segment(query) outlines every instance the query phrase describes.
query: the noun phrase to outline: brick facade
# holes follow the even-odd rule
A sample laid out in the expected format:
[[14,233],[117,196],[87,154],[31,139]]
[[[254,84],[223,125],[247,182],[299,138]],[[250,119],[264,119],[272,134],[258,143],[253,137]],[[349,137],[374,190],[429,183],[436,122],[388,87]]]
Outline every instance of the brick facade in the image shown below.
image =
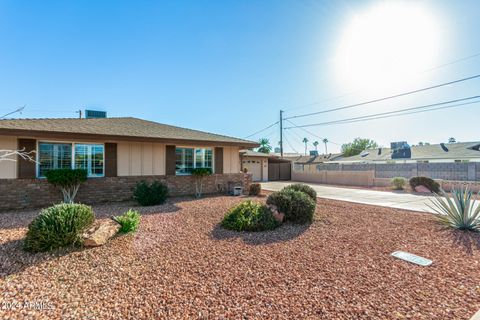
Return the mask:
[[[124,176],[122,177],[114,177],[96,178],[88,179],[80,188],[77,196],[75,200],[82,203],[90,204],[131,200],[134,186],[140,181],[144,180],[149,181],[157,180],[167,183],[171,196],[192,195],[195,193],[195,184],[193,176]],[[4,210],[24,208],[34,208],[45,207],[61,201],[62,197],[60,190],[52,186],[44,179],[0,179],[0,210]],[[252,179],[251,174],[237,173],[230,174],[216,174],[206,177],[203,184],[203,192],[206,194],[226,194],[233,186],[242,185],[247,192]]]

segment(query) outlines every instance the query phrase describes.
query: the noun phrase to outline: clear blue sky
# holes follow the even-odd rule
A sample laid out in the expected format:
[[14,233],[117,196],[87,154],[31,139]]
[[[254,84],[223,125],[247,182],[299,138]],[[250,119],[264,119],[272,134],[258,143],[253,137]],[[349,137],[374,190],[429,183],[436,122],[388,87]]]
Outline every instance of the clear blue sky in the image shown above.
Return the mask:
[[[281,108],[287,109],[286,116],[340,106],[401,91],[461,78],[480,73],[480,56],[444,66],[442,65],[480,52],[479,32],[480,26],[478,1],[421,1],[422,9],[434,22],[435,30],[420,34],[426,39],[418,38],[420,49],[415,45],[400,49],[402,57],[414,53],[413,64],[421,64],[421,76],[403,79],[397,84],[376,89],[361,87],[362,83],[374,84],[371,72],[360,69],[357,49],[347,50],[347,60],[352,59],[357,65],[340,74],[336,63],[342,41],[353,41],[345,34],[355,16],[369,17],[368,12],[383,2],[376,1],[316,1],[310,0],[218,1],[12,1],[0,0],[0,110],[3,114],[25,104],[25,112],[14,117],[76,117],[75,110],[87,107],[105,109],[110,116],[132,116],[165,123],[240,137],[244,137],[276,121]],[[451,135],[461,141],[480,140],[479,125],[480,103],[467,107],[352,124],[308,128],[316,134],[337,143],[347,142],[358,136],[369,137],[384,145],[397,140],[438,142],[446,141]],[[322,122],[480,94],[480,79],[422,94],[378,104],[295,120],[297,124]],[[317,138],[297,129],[286,130],[287,138],[295,149],[303,151],[301,140],[305,135],[311,142]],[[269,137],[274,144],[278,141],[278,129],[272,129],[251,138]],[[353,40],[369,47],[372,43],[364,33]],[[431,49],[423,49],[422,45],[434,38],[437,44]],[[398,18],[407,26],[410,18],[399,11]],[[337,151],[339,146],[331,143],[328,151]],[[322,103],[294,109],[318,101]],[[293,148],[286,144],[285,149],[290,152]],[[390,40],[399,36],[392,33]],[[394,73],[390,79],[399,79]]]

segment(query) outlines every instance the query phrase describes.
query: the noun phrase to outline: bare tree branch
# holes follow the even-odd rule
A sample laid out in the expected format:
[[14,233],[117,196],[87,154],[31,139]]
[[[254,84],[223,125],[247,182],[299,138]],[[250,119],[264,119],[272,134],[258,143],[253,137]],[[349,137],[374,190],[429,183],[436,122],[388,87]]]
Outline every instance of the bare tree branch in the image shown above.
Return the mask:
[[36,152],[34,150],[26,152],[24,147],[23,149],[19,150],[0,150],[0,161],[17,161],[17,156],[20,157],[25,160],[33,162],[37,162],[35,159],[35,154]]

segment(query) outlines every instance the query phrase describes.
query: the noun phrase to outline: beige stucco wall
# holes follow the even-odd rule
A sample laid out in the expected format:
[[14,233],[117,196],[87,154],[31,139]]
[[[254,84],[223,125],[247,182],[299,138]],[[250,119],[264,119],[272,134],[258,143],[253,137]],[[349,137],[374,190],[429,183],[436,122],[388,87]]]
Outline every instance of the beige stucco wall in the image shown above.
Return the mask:
[[123,142],[117,143],[117,165],[118,175],[120,176],[165,175],[165,144],[155,143]]
[[[132,176],[165,175],[166,162],[165,151],[165,144],[157,143],[113,141],[108,142],[117,142],[117,171],[119,176]],[[223,158],[224,166],[224,173],[240,173],[240,166],[239,147],[224,147],[224,154]],[[17,177],[17,163],[14,161],[0,161],[0,179],[8,179]],[[15,150],[17,146],[18,137],[14,136],[0,136],[0,150]],[[51,139],[40,139],[36,137],[28,137],[37,139],[39,141],[53,141],[95,143],[103,143],[96,141],[85,141]]]
[[224,173],[239,173],[240,171],[240,161],[239,148],[237,147],[224,147],[223,164]]
[[[12,160],[16,160],[16,156],[12,156],[8,158],[11,160],[4,160],[0,161],[0,179],[13,179],[17,177],[17,162]],[[17,150],[17,137],[13,136],[0,136],[0,150]],[[4,154],[4,152],[1,153]]]

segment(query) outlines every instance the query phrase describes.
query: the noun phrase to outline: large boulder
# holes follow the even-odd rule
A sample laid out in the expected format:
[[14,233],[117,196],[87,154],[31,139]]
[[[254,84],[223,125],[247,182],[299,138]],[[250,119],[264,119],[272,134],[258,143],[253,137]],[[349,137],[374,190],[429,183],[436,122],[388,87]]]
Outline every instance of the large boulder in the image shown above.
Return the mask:
[[83,243],[85,247],[95,247],[103,245],[112,237],[118,232],[121,226],[116,221],[112,220],[107,220],[103,221],[95,221],[94,226],[89,229],[83,234],[83,238],[84,242]]
[[420,193],[431,193],[431,192],[427,187],[422,185],[419,185],[415,187],[415,192]]

